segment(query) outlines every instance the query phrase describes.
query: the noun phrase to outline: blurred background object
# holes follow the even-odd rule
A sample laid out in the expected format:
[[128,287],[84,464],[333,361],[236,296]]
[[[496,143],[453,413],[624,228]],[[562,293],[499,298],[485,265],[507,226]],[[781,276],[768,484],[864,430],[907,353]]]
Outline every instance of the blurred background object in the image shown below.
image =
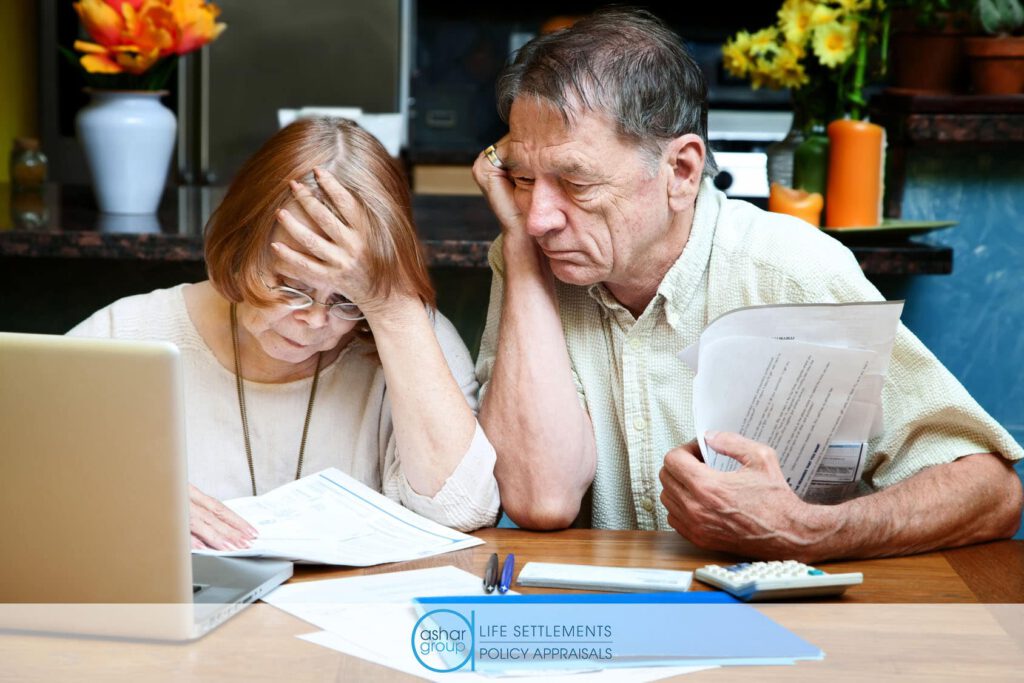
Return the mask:
[[977,26],[985,35],[965,37],[965,52],[968,58],[973,92],[977,94],[996,95],[1016,95],[1024,93],[1024,34],[1024,7],[1019,0],[976,0],[974,16]]
[[557,15],[545,20],[540,26],[538,32],[542,35],[554,32],[572,27],[581,16],[573,16]]
[[963,90],[966,86],[966,65],[963,53],[963,38],[969,29],[971,8],[976,0],[892,0],[890,4],[892,10],[890,48],[890,84],[895,87],[933,93],[950,93]]
[[10,206],[11,228],[15,230],[22,230],[33,231],[46,228],[50,221],[50,210],[43,192],[39,191],[16,191],[12,189],[10,196]]
[[770,187],[770,193],[768,204],[769,211],[791,215],[801,219],[816,227],[820,226],[823,207],[823,194],[816,192],[812,193],[802,190],[790,188],[773,182]]
[[[37,37],[38,30],[37,9],[34,2],[17,2],[5,1],[0,3],[0,159],[9,159],[15,139],[21,137],[39,137],[38,112],[36,97],[38,77],[37,59],[39,51]],[[0,184],[10,182],[10,164],[1,164],[0,169]]]
[[14,140],[11,150],[8,171],[10,179],[10,208],[11,228],[17,230],[36,230],[47,226],[50,217],[47,202],[44,194],[47,188],[48,164],[46,157],[41,151],[39,139],[23,137]]
[[9,167],[9,175],[13,190],[17,192],[30,191],[41,191],[48,175],[48,160],[41,150],[39,139],[23,137],[15,139],[11,149]]

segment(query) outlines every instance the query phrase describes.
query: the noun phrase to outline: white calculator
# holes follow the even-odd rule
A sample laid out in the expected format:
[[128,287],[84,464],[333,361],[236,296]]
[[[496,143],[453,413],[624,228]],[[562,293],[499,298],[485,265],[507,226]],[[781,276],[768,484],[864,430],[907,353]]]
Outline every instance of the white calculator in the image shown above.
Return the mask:
[[726,591],[745,601],[769,600],[842,594],[849,586],[863,583],[863,574],[856,573],[831,574],[799,562],[791,561],[750,562],[728,566],[710,565],[697,569],[694,575],[698,580]]

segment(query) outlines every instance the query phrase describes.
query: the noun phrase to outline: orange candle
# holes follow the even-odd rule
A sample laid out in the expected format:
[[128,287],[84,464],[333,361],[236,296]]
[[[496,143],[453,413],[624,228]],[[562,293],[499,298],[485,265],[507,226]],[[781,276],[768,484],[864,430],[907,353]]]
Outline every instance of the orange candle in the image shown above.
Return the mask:
[[837,120],[828,125],[827,131],[830,142],[827,190],[826,225],[833,228],[878,226],[881,222],[884,169],[885,129],[880,126],[863,121],[847,120]]
[[788,214],[802,219],[814,226],[820,226],[821,215],[824,202],[822,194],[815,192],[811,193],[803,190],[789,188],[773,182],[770,188],[770,195],[768,201],[768,210],[774,212]]

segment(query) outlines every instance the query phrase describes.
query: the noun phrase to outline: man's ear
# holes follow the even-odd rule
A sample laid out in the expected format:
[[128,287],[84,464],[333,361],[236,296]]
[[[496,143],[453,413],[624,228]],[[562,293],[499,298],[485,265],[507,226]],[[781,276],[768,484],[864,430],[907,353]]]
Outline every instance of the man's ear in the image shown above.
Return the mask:
[[671,175],[669,179],[668,190],[670,208],[674,211],[684,211],[692,207],[700,186],[705,162],[706,152],[703,140],[697,134],[685,134],[670,141],[667,146],[665,159],[671,169]]

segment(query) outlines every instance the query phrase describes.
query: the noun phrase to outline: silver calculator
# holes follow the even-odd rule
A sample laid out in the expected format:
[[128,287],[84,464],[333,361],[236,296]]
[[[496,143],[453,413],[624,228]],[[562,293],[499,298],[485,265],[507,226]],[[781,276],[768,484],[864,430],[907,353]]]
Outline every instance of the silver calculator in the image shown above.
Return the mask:
[[793,560],[785,561],[747,562],[728,566],[710,565],[697,569],[694,575],[696,579],[726,591],[745,601],[770,600],[842,594],[849,586],[863,583],[863,575],[859,573],[830,574],[821,570]]

